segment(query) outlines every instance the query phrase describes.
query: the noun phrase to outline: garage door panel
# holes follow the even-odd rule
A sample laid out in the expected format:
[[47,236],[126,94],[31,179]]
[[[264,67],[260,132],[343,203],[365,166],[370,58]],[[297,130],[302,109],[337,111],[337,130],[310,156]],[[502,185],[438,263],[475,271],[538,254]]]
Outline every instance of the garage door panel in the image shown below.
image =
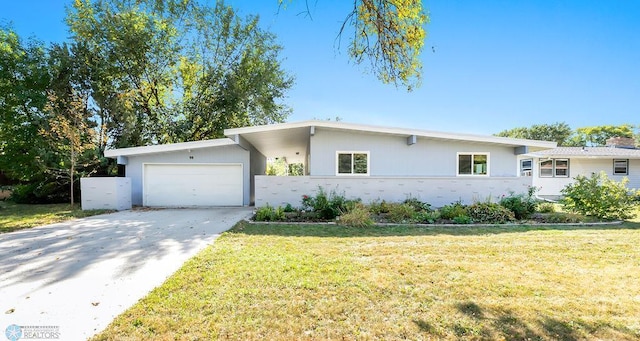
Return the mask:
[[149,206],[241,206],[243,202],[243,173],[241,164],[146,164],[144,171],[144,205]]

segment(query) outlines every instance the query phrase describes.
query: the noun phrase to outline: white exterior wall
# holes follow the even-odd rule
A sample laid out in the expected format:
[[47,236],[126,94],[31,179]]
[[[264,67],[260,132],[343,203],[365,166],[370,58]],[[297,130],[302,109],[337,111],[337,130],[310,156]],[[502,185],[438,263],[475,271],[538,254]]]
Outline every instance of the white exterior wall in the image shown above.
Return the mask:
[[131,193],[131,179],[120,177],[96,177],[94,178],[81,178],[81,204],[83,210],[103,209],[116,210],[127,210],[132,208]]
[[[557,197],[561,196],[561,191],[565,186],[574,182],[574,178],[579,175],[590,177],[592,173],[597,173],[604,171],[610,179],[621,181],[625,176],[620,175],[613,175],[613,159],[586,159],[582,158],[578,159],[574,158],[569,160],[569,172],[570,176],[568,178],[556,177],[540,177],[539,167],[540,159],[534,159],[534,167],[532,179],[532,185],[539,188],[538,195],[542,196]],[[640,160],[629,160],[629,175],[626,176],[629,179],[628,187],[633,188],[640,189]]]
[[525,193],[531,184],[531,177],[494,177],[490,178],[468,177],[411,177],[407,178],[391,177],[324,177],[302,176],[279,177],[275,176],[255,176],[256,194],[255,207],[261,207],[267,204],[274,206],[283,206],[288,203],[296,207],[301,205],[302,195],[314,195],[321,186],[327,193],[335,190],[337,194],[343,194],[350,199],[361,198],[365,204],[375,200],[384,200],[394,202],[399,202],[411,197],[438,207],[460,200],[464,203],[469,204],[475,201],[483,201],[490,198],[494,201],[503,195],[507,195],[511,192],[520,193]]
[[[243,205],[249,205],[251,200],[251,186],[250,181],[252,168],[250,164],[250,152],[236,145],[231,145],[227,146],[222,146],[170,152],[132,156],[128,156],[128,162],[126,166],[126,176],[131,178],[132,205],[143,205],[142,193],[143,189],[143,165],[150,163],[177,164],[197,164],[220,163],[239,163],[243,164]],[[253,170],[260,167],[254,165]]]
[[370,175],[388,177],[455,177],[457,173],[457,152],[467,152],[490,153],[489,167],[490,177],[518,177],[518,162],[513,147],[478,143],[430,139],[418,137],[416,144],[407,145],[407,136],[398,136],[351,131],[343,131],[323,129],[315,129],[315,135],[310,138],[310,155],[309,176],[336,176],[336,151],[368,151],[370,162]]

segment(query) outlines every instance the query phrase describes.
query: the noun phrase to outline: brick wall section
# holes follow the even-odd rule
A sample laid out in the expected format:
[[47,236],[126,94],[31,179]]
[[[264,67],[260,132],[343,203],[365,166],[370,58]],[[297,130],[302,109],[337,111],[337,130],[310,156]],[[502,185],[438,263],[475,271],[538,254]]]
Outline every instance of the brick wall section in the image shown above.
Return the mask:
[[531,184],[531,177],[491,177],[487,178],[473,177],[418,177],[410,178],[388,177],[323,177],[301,176],[282,177],[274,176],[255,176],[255,207],[261,207],[267,204],[274,206],[283,206],[289,203],[295,207],[299,207],[303,195],[315,195],[320,186],[327,192],[335,191],[349,199],[360,198],[365,204],[375,200],[384,200],[394,202],[399,202],[411,197],[428,203],[435,207],[440,207],[459,200],[467,204],[477,201],[483,201],[490,198],[495,202],[503,195],[508,195],[512,192],[519,193],[525,193]]

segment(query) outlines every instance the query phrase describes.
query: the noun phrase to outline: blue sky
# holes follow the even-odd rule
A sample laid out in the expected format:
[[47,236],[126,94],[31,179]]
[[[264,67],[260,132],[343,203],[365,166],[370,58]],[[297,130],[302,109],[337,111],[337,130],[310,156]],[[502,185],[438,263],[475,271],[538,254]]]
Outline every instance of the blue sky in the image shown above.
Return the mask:
[[[338,48],[336,38],[340,26],[349,9],[350,1],[308,0],[312,17],[304,15],[306,0],[292,0],[284,10],[278,8],[277,0],[227,0],[243,14],[259,14],[263,27],[275,33],[283,47],[284,68],[296,77],[296,84],[284,101],[295,110],[289,121],[340,117],[347,122],[385,125],[467,133],[491,134],[510,128],[563,121],[574,127],[610,124],[640,124],[640,22],[640,1],[627,0],[589,1],[538,0],[534,1],[467,1],[457,0],[423,2],[431,18],[422,59],[424,65],[422,86],[412,92],[382,84],[362,66],[353,65],[347,57],[348,34],[343,39],[342,48]],[[12,22],[15,29],[24,37],[32,35],[44,41],[64,41],[68,35],[64,21],[64,1],[40,0],[1,1],[0,20]]]

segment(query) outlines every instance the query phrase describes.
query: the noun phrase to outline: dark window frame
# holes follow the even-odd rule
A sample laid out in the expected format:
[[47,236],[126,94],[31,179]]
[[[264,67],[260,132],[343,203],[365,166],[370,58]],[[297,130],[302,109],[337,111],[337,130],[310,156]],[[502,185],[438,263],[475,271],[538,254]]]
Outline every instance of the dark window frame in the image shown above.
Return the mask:
[[[370,151],[336,151],[336,176],[370,176]],[[344,156],[350,156],[347,165],[345,162],[347,158]],[[365,171],[359,170],[362,166],[366,167]],[[363,164],[362,156],[365,156],[364,165]],[[349,169],[347,172],[345,168]]]
[[[613,159],[613,175],[620,175],[624,176],[629,175],[629,159]],[[617,162],[624,162],[624,172],[617,172],[617,169],[622,167],[616,165]]]

